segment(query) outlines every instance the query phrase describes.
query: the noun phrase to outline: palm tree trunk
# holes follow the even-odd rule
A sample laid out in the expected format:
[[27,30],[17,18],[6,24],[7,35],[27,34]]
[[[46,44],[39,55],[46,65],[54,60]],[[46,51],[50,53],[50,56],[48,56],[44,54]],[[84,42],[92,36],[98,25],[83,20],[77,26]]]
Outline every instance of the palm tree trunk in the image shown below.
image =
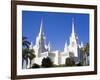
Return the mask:
[[86,51],[85,53],[85,67],[86,65]]
[[31,61],[30,59],[30,69],[31,67],[32,59]]
[[28,60],[27,67],[28,68],[30,68],[30,59],[28,57],[28,59],[27,62]]

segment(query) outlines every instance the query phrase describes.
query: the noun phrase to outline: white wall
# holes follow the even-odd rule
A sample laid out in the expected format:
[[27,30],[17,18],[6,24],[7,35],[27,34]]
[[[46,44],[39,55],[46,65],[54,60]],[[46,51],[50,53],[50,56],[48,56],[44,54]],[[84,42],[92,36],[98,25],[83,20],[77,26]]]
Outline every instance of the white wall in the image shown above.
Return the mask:
[[[10,68],[11,62],[10,58],[11,59],[10,45],[11,43],[10,44],[11,36],[11,21],[10,17],[11,19],[10,6],[10,0],[0,0],[0,80],[10,80],[10,74],[11,70]],[[38,80],[56,80],[54,79],[63,80],[100,80],[100,61],[99,63],[100,59],[99,57],[100,55],[100,48],[98,51],[98,75],[93,75],[83,76],[79,76],[63,77],[53,78],[49,78],[35,79]],[[86,4],[98,4],[99,7],[98,14],[100,14],[100,0],[31,0],[34,1],[42,1],[51,2],[66,3],[71,3],[73,2],[77,4],[81,2],[81,3]],[[98,15],[98,24],[100,21],[100,17],[99,17],[100,15]],[[98,27],[98,33],[99,35],[100,33],[100,27]],[[98,35],[98,41],[100,41],[100,36]],[[100,42],[98,42],[98,47],[100,47]],[[97,25],[100,26],[100,24]]]

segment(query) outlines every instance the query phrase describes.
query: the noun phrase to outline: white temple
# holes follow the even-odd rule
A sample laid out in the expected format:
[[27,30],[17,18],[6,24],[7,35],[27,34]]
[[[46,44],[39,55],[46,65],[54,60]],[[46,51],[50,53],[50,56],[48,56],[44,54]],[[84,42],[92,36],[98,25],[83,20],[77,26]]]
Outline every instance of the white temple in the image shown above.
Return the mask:
[[35,52],[36,57],[35,58],[32,62],[32,64],[36,63],[40,65],[41,65],[42,59],[45,57],[50,57],[54,64],[56,65],[65,64],[65,59],[69,57],[74,57],[75,58],[75,62],[77,63],[82,61],[83,59],[83,54],[80,49],[81,47],[82,49],[83,45],[82,41],[80,45],[78,39],[78,38],[75,32],[74,27],[75,27],[74,22],[74,18],[72,21],[72,31],[71,35],[69,39],[70,40],[68,45],[67,40],[66,41],[64,47],[64,51],[61,52],[58,50],[53,51],[51,50],[50,41],[47,45],[46,43],[46,39],[43,29],[43,22],[41,19],[40,30],[38,36],[36,38],[35,46],[34,44],[33,46],[31,42],[30,48],[33,48]]

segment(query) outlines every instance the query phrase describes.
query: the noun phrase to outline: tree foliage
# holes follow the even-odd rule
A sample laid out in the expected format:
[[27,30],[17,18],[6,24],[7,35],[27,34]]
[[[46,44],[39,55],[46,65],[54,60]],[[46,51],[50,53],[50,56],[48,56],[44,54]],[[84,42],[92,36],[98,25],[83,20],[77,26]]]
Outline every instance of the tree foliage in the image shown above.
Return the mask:
[[75,62],[73,58],[71,57],[67,58],[66,57],[65,65],[68,66],[75,66]]
[[89,44],[88,42],[84,48],[84,52],[88,55],[89,55]]
[[42,67],[52,67],[53,65],[53,63],[49,57],[45,57],[47,58],[43,58],[42,61]]
[[[23,45],[22,54],[22,59],[26,60],[26,61],[28,65],[28,57],[30,60],[30,66],[31,64],[32,59],[36,58],[35,57],[34,50],[33,49],[29,49],[30,43],[27,39],[27,37],[22,37],[22,47]],[[23,62],[22,61],[22,63],[23,63]],[[26,66],[27,66],[27,65],[26,64]]]
[[22,46],[26,48],[29,48],[30,43],[27,39],[27,37],[22,37]]
[[75,66],[83,66],[83,64],[84,63],[80,62]]
[[28,54],[29,59],[31,60],[37,56],[34,54],[34,50],[33,49],[29,49]]
[[40,65],[39,65],[35,63],[34,63],[31,68],[40,68]]

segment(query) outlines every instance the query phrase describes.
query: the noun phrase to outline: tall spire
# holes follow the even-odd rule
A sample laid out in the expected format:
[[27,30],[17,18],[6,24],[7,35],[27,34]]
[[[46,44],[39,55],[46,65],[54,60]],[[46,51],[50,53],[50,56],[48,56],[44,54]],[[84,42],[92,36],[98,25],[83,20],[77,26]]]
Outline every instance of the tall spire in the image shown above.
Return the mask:
[[76,34],[75,33],[74,28],[74,18],[72,18],[72,35]]
[[67,52],[67,46],[68,48],[67,44],[67,41],[66,41],[64,49],[64,52]]
[[41,19],[40,28],[38,35],[36,39],[36,44],[40,44],[41,41],[43,45],[45,41],[45,38],[43,30],[43,19]]
[[43,27],[43,19],[41,19],[40,27],[40,31],[36,39],[36,43],[38,50],[38,51],[39,56],[41,52],[42,53],[46,51],[46,37],[44,36]]
[[39,35],[43,34],[43,19],[41,19],[40,30]]

